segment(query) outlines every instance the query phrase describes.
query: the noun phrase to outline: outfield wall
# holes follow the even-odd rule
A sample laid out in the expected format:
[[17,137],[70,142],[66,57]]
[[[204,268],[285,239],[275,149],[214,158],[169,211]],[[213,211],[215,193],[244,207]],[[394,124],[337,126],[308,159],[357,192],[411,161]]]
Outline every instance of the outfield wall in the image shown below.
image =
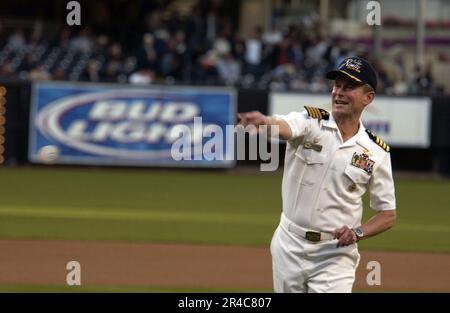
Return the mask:
[[[65,153],[61,163],[66,164],[107,165],[160,166],[217,167],[232,167],[244,164],[259,164],[260,160],[214,162],[203,157],[193,162],[173,163],[167,155],[162,159],[153,157],[167,150],[169,142],[162,140],[168,138],[172,129],[167,127],[182,124],[192,127],[192,116],[200,116],[208,124],[218,125],[221,131],[225,132],[226,125],[236,123],[235,113],[258,110],[265,114],[284,114],[288,112],[302,110],[304,105],[316,106],[330,110],[329,95],[288,92],[269,92],[257,89],[239,89],[219,87],[141,86],[63,82],[49,82],[32,85],[28,82],[3,82],[6,91],[4,116],[5,122],[4,141],[0,149],[4,165],[39,163],[39,149],[46,145],[58,145],[60,153]],[[373,104],[367,109],[362,118],[364,125],[385,140],[392,148],[393,169],[404,170],[430,171],[450,175],[450,97],[396,97],[378,96]],[[108,129],[107,121],[122,126],[122,132],[111,130],[111,136],[103,138],[102,129],[97,132],[97,137],[105,139],[100,148],[84,149],[83,145],[70,143],[70,138],[54,130],[69,129],[69,124],[79,122],[71,128],[72,134],[85,136],[99,124],[98,114],[92,113],[93,107],[106,102],[115,104],[104,111],[103,129]],[[46,106],[54,103],[61,108],[61,103],[66,103],[71,109],[52,109],[56,114],[39,114]],[[171,114],[158,111],[159,119],[151,117],[154,107],[160,105],[161,109],[166,108],[169,101],[174,108]],[[280,145],[280,161],[284,156],[284,144]],[[223,149],[225,154],[234,150],[224,144]],[[103,95],[99,98],[88,96],[89,92]],[[143,105],[141,115],[136,107]],[[183,112],[190,116],[183,120]],[[127,157],[118,158],[121,153]],[[54,128],[48,127],[51,121]]]
[[33,163],[41,163],[85,165],[188,167],[235,167],[234,146],[231,140],[222,141],[214,146],[216,155],[204,148],[210,141],[203,135],[207,132],[225,134],[227,126],[236,124],[236,116],[235,89],[223,87],[186,87],[156,86],[144,87],[132,85],[52,82],[39,82],[32,85],[29,138],[28,160]]

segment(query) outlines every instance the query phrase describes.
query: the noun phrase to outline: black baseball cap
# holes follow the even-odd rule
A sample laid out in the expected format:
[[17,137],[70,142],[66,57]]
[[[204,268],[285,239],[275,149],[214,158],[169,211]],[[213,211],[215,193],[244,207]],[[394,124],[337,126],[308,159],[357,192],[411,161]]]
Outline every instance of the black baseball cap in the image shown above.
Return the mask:
[[341,62],[337,69],[330,71],[326,74],[326,78],[333,80],[337,77],[337,75],[342,73],[354,81],[358,83],[365,84],[369,84],[376,92],[377,84],[377,74],[375,70],[370,63],[363,59],[359,57],[351,57],[347,58]]

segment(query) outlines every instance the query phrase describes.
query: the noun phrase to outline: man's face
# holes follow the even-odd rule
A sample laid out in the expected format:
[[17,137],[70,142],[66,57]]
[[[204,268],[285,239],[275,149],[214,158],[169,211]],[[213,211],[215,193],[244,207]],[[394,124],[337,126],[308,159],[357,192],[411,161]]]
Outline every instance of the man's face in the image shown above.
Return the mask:
[[336,118],[349,117],[355,117],[359,118],[364,108],[373,100],[375,93],[372,91],[368,91],[367,88],[362,85],[358,84],[343,74],[336,77],[332,91],[332,108],[333,114]]

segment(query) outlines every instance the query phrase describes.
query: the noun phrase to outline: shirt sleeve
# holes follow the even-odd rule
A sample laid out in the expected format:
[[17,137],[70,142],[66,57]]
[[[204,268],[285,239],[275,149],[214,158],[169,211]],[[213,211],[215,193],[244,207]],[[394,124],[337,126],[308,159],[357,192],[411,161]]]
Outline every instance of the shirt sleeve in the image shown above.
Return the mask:
[[370,200],[370,206],[373,210],[377,211],[381,211],[392,210],[396,209],[396,205],[395,190],[392,172],[390,153],[387,153],[382,162],[374,172],[369,184]]
[[304,134],[308,131],[310,123],[309,122],[308,115],[306,110],[302,111],[304,112],[292,112],[286,115],[274,115],[274,117],[281,119],[287,122],[292,132],[292,138],[298,137]]

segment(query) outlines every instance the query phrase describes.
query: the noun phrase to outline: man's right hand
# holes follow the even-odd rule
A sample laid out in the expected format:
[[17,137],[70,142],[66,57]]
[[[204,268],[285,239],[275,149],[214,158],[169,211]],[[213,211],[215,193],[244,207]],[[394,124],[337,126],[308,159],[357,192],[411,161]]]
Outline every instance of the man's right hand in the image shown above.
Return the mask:
[[253,125],[257,126],[264,125],[268,125],[268,118],[260,112],[258,111],[250,111],[252,112],[238,113],[238,117],[240,120],[239,124],[245,127],[249,125]]
[[[292,132],[290,127],[287,122],[282,119],[279,119],[272,117],[265,116],[265,115],[258,111],[250,111],[252,112],[238,113],[238,117],[240,120],[239,124],[245,127],[249,125],[254,125],[258,129],[262,125],[267,125],[268,127],[267,129],[272,136],[276,136],[279,138],[286,140],[290,139],[292,136]],[[275,132],[278,134],[271,133],[271,126],[276,126]]]

